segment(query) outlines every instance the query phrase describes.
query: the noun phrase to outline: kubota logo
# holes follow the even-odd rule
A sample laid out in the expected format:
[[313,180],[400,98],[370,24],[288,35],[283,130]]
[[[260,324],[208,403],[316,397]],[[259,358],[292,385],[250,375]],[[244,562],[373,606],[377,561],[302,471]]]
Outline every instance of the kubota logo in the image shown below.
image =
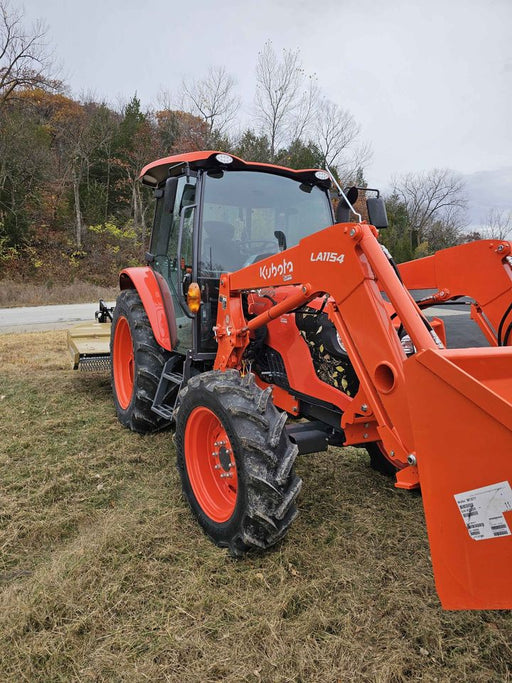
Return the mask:
[[293,272],[293,262],[287,261],[284,257],[281,262],[277,264],[272,263],[269,265],[265,265],[261,266],[259,271],[260,277],[266,280],[270,279],[275,277],[282,276],[285,281],[291,279],[291,275]]

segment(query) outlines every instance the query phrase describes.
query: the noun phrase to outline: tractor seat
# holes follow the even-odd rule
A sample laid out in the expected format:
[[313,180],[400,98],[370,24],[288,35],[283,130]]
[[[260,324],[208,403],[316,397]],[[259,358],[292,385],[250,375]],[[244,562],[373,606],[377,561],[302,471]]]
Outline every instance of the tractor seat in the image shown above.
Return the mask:
[[205,234],[202,253],[202,262],[204,267],[210,270],[218,272],[231,272],[237,270],[241,267],[243,259],[241,253],[239,242],[233,240],[235,229],[233,225],[227,222],[210,220],[203,223],[203,230]]

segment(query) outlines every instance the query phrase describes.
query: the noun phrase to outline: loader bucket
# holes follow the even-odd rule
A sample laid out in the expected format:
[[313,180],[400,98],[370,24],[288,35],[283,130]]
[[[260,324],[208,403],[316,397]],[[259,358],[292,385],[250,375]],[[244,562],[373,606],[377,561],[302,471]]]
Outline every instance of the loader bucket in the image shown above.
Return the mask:
[[506,348],[459,349],[438,351],[430,349],[418,353],[407,360],[404,367],[408,391],[411,421],[417,451],[416,455],[436,585],[444,609],[512,609],[512,348]]

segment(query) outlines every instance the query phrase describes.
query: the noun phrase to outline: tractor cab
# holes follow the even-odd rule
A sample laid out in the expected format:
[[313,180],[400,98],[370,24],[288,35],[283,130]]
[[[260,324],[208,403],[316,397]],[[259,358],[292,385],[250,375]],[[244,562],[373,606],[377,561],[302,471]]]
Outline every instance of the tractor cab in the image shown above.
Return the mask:
[[[147,262],[168,284],[172,300],[177,329],[176,352],[186,354],[191,348],[195,354],[216,354],[216,343],[212,332],[217,316],[220,274],[238,270],[295,245],[303,238],[331,225],[334,221],[329,195],[330,177],[325,171],[313,170],[296,171],[272,165],[246,162],[230,155],[213,152],[202,152],[182,155],[159,160],[145,167],[141,174],[142,182],[155,188],[156,209]],[[197,314],[192,312],[187,302],[187,295],[191,283],[199,283],[201,305]]]

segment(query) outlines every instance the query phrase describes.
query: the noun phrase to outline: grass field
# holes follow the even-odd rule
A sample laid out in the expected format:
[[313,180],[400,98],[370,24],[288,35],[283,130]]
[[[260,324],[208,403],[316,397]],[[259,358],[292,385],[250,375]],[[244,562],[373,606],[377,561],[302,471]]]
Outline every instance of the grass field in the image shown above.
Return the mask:
[[0,544],[1,550],[0,681],[247,681],[258,682],[403,681],[512,681],[512,612],[442,612],[434,589],[420,495],[395,490],[391,481],[369,469],[364,451],[346,449],[300,459],[298,471],[305,481],[299,502],[301,513],[286,540],[272,552],[234,561],[204,538],[181,496],[170,431],[142,438],[120,427],[114,415],[108,377],[70,372],[62,332],[0,336]]

